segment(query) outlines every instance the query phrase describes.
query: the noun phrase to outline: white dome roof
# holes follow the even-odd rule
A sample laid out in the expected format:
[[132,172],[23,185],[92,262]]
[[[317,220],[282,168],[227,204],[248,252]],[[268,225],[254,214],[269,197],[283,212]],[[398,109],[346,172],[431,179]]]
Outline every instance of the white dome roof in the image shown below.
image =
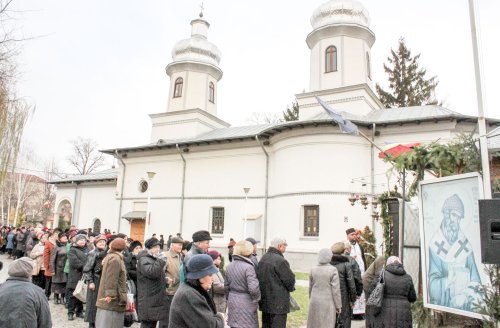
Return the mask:
[[192,33],[191,38],[178,41],[173,48],[172,53],[172,58],[174,62],[188,61],[192,61],[204,63],[216,66],[220,63],[221,56],[221,52],[214,44],[207,40],[207,34],[209,23],[202,19],[196,19],[191,22],[192,28]]
[[369,13],[365,7],[360,2],[353,0],[331,0],[321,5],[314,11],[310,21],[314,30],[328,25],[345,24],[357,24],[368,28],[370,24],[370,18]]

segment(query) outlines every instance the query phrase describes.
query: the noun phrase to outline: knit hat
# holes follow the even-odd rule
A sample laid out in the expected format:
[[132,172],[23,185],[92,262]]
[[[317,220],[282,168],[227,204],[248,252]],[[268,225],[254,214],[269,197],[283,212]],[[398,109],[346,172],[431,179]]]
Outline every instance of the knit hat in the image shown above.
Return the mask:
[[171,240],[171,244],[175,244],[173,243],[179,244],[183,244],[184,242],[185,241],[181,238],[176,236],[177,237],[172,237]]
[[94,246],[95,245],[100,241],[102,240],[107,241],[106,236],[103,234],[101,234],[96,237],[95,238],[93,242],[94,242]]
[[197,242],[209,240],[213,240],[212,239],[209,232],[205,230],[201,230],[196,232],[192,235],[193,242]]
[[149,249],[153,248],[153,247],[161,244],[159,240],[153,237],[145,241],[145,248]]
[[320,250],[318,256],[318,263],[321,264],[325,264],[330,263],[333,254],[331,250],[326,248],[324,248]]
[[87,240],[87,236],[83,234],[77,234],[75,237],[75,242],[77,242],[82,239],[83,239]]
[[249,238],[244,239],[249,242],[253,245],[255,245],[259,243],[260,241],[257,240],[251,237],[247,237]]
[[235,244],[233,253],[234,255],[238,255],[246,257],[250,256],[253,252],[253,246],[249,241],[243,240],[241,241],[240,241]]
[[11,264],[8,271],[8,275],[11,277],[17,277],[28,278],[32,276],[34,270],[35,264],[34,260],[30,258],[26,257],[22,257],[11,263]]
[[401,259],[400,261],[399,257],[395,256],[391,256],[387,259],[386,264],[386,265],[395,264],[393,263],[400,264],[401,264]]
[[354,232],[355,232],[357,231],[353,228],[350,228],[346,230],[346,235],[348,235]]
[[140,241],[136,240],[135,240],[131,242],[129,248],[128,248],[131,253],[136,247],[142,247],[142,243]]
[[213,260],[216,260],[221,254],[216,250],[210,250],[206,253],[209,255],[210,255]]
[[342,254],[344,252],[345,248],[345,243],[343,242],[338,242],[334,244],[330,248],[333,254]]
[[186,278],[194,280],[202,278],[213,274],[219,271],[213,263],[212,257],[206,254],[197,254],[190,258],[187,264],[187,271]]
[[126,249],[126,242],[124,239],[120,238],[115,238],[110,244],[109,246],[112,250],[121,252],[122,251]]

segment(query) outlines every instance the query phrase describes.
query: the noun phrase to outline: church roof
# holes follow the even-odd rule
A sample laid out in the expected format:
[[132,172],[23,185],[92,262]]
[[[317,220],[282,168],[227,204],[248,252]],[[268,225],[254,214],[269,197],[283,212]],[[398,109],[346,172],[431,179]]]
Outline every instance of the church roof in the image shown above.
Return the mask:
[[111,181],[116,180],[118,176],[118,171],[113,168],[111,169],[105,170],[98,172],[89,174],[81,175],[70,175],[64,178],[52,180],[47,183],[51,184],[67,184],[81,182],[94,182]]

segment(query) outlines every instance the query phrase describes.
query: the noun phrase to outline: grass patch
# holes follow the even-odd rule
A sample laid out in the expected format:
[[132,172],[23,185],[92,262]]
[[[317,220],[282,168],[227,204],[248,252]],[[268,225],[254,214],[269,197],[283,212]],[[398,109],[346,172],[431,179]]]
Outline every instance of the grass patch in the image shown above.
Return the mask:
[[294,272],[294,273],[296,280],[304,280],[308,281],[309,279],[309,273],[299,272]]
[[[309,303],[308,288],[304,287],[296,286],[296,290],[291,294],[300,306],[300,311],[290,312],[287,317],[287,327],[294,328],[298,328],[306,324],[307,320]],[[309,279],[308,276],[307,274],[307,279]]]

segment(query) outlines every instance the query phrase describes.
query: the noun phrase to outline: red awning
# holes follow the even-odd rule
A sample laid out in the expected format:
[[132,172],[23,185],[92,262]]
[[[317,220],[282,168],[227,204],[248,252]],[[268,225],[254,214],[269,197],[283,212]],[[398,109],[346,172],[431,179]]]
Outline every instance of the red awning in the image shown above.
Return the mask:
[[421,144],[416,142],[417,143],[397,144],[391,144],[387,146],[384,150],[384,152],[380,152],[378,155],[379,158],[385,158],[387,154],[393,157],[397,157],[404,153],[411,151],[412,148]]

